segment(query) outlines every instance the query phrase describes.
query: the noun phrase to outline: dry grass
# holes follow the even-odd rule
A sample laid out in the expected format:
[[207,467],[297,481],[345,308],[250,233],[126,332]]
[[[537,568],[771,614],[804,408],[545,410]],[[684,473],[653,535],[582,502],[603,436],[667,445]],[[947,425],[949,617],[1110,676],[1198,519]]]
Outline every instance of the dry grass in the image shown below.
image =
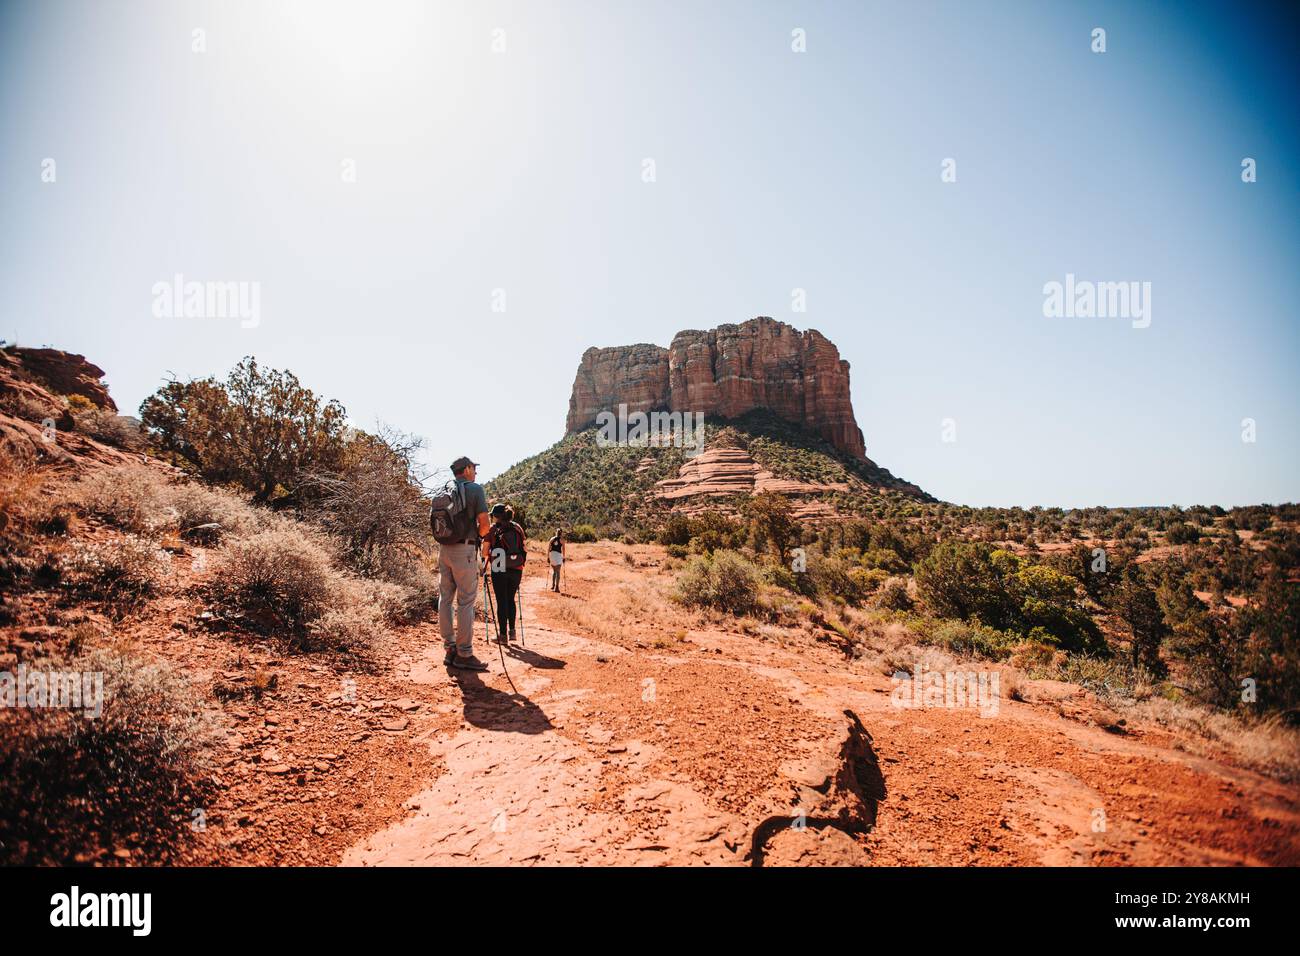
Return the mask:
[[285,637],[294,645],[307,651],[340,651],[367,657],[374,653],[388,623],[406,618],[416,600],[413,590],[395,583],[360,579],[339,568],[329,537],[292,522],[282,522],[277,526],[230,542],[219,555],[207,580],[207,592],[215,603],[255,631]]
[[22,550],[32,535],[52,535],[65,533],[70,525],[73,509],[52,492],[50,472],[32,460],[16,456],[8,446],[0,444],[0,543],[8,550]]
[[297,528],[281,528],[260,532],[229,544],[221,554],[209,582],[210,593],[217,603],[264,627],[285,627],[299,631],[329,608],[331,601],[330,590],[336,576],[330,557],[320,543]]
[[61,563],[69,581],[85,595],[118,604],[134,604],[156,593],[168,572],[169,566],[165,553],[160,551],[151,540],[130,534],[105,541],[73,542]]
[[1235,762],[1285,782],[1300,782],[1300,728],[1287,726],[1277,714],[1253,720],[1229,713],[1210,710],[1202,705],[1179,702],[1155,695],[1138,697],[1107,697],[1106,703],[1130,720],[1144,720],[1162,727],[1177,735],[1187,750],[1212,757],[1215,751],[1226,751]]
[[21,392],[13,391],[0,396],[0,411],[20,419],[33,422],[42,422],[48,419],[58,419],[63,413],[63,409],[36,399],[29,395]]
[[97,470],[68,486],[65,492],[65,500],[89,516],[97,517],[126,532],[139,535],[155,536],[167,529],[176,527],[177,517],[168,500],[167,486],[159,476],[148,468],[139,466]]
[[76,430],[101,443],[134,452],[142,451],[145,446],[145,441],[138,424],[130,418],[92,405],[88,408],[72,412]]
[[192,481],[168,486],[164,491],[168,509],[175,515],[178,533],[187,540],[207,546],[216,545],[230,536],[249,533],[268,524],[269,515],[259,511],[243,497],[232,492],[210,488]]
[[97,470],[66,488],[63,499],[87,514],[100,518],[125,531],[139,535],[155,536],[170,530],[202,544],[215,544],[228,535],[246,533],[274,522],[274,516],[258,510],[239,495],[187,481],[170,482],[155,470],[141,465]]
[[181,675],[128,649],[120,647],[90,651],[80,656],[27,661],[28,672],[42,670],[99,676],[103,689],[102,713],[93,718],[84,711],[49,707],[0,708],[0,863],[73,863],[78,852],[133,842],[154,845],[164,855],[187,835],[191,809],[202,805],[208,756],[217,739],[217,722],[199,694]]
[[554,616],[565,624],[579,629],[600,639],[621,645],[626,638],[627,632],[620,622],[604,611],[588,603],[564,602],[553,607]]
[[[69,542],[60,565],[68,580],[83,594],[106,601],[115,616],[133,609],[166,583],[170,555],[158,549],[158,541],[171,539],[171,547],[180,547],[176,537],[216,550],[199,590],[231,619],[257,632],[284,637],[300,649],[340,651],[364,657],[374,651],[388,624],[416,619],[427,613],[435,590],[429,568],[413,559],[401,583],[360,578],[343,568],[339,543],[316,526],[257,507],[238,494],[189,481],[173,480],[159,470],[134,465],[93,471],[80,480],[54,486],[56,494],[45,494],[69,521],[74,511],[105,522],[122,533],[102,540]],[[12,469],[0,483],[7,511],[33,510],[44,487],[34,470]]]
[[723,616],[690,609],[670,599],[663,582],[647,576],[643,583],[597,586],[586,600],[562,601],[553,605],[552,612],[560,621],[610,643],[623,646],[641,630],[654,631],[664,648],[680,642],[691,628],[699,628],[715,617],[719,619]]

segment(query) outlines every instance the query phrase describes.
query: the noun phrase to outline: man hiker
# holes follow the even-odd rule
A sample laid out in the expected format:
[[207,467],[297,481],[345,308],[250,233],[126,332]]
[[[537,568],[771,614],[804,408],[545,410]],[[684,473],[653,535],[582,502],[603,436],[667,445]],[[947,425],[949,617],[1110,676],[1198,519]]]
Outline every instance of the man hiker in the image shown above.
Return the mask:
[[[445,648],[444,665],[472,671],[486,671],[488,666],[473,655],[474,608],[477,597],[479,573],[479,543],[489,532],[489,518],[484,489],[475,481],[477,464],[467,457],[459,457],[451,466],[454,478],[432,502],[430,524],[439,546],[438,565],[440,578],[438,615],[440,632]],[[482,553],[485,560],[489,560],[487,544],[483,541]]]
[[552,571],[551,590],[558,592],[560,588],[560,580],[561,568],[564,561],[565,544],[562,529],[557,529],[554,536],[548,544],[548,556]]
[[515,596],[518,591],[527,555],[524,529],[513,520],[514,512],[509,506],[499,503],[492,507],[490,514],[493,523],[486,537],[490,558],[491,581],[496,600],[498,632],[498,643],[504,643],[516,638],[516,611]]

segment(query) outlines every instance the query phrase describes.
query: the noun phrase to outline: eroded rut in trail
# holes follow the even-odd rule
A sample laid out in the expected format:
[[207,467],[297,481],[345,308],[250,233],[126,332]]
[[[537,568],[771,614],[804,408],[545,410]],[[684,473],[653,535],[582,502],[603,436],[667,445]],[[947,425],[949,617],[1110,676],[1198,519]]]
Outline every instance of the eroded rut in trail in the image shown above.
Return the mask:
[[[849,837],[869,831],[876,823],[879,802],[886,798],[887,790],[870,734],[854,711],[846,709],[844,714],[848,722],[838,753],[822,761],[810,759],[788,769],[788,776],[796,789],[790,813],[770,816],[754,829],[750,842],[749,861],[754,868],[763,866],[770,852],[769,844],[783,831],[793,831],[799,835],[781,850],[794,851],[796,860],[807,852],[807,841],[800,834],[806,829],[817,831],[832,828]],[[840,844],[852,858],[856,845],[841,840]]]

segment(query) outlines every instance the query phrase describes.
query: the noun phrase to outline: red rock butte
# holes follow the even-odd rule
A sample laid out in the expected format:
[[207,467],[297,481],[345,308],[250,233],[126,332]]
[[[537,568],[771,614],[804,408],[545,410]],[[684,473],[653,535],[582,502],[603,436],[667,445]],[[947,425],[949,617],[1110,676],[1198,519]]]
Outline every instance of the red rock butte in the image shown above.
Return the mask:
[[688,330],[677,333],[668,348],[647,344],[588,349],[582,356],[571,395],[566,430],[572,434],[595,424],[599,412],[615,412],[625,403],[628,413],[658,411],[703,413],[705,417],[736,418],[754,409],[766,409],[784,419],[817,434],[845,454],[866,460],[863,434],[854,417],[849,390],[849,363],[841,358],[835,345],[815,330],[801,331],[769,317],[760,317],[738,324],[725,324],[708,331]]

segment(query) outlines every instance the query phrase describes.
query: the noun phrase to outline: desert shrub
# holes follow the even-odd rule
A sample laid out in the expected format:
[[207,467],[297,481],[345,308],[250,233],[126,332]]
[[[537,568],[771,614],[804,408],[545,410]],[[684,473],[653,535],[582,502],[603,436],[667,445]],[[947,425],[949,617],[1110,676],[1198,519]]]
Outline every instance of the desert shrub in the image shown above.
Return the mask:
[[1078,580],[1048,565],[1031,562],[1006,550],[996,549],[985,543],[950,540],[935,547],[928,557],[916,565],[916,577],[919,593],[928,608],[937,615],[981,623],[999,630],[1013,630],[1028,634],[1038,629],[1040,636],[1072,652],[1107,653],[1107,647],[1098,627],[1078,602]]
[[1115,656],[1099,657],[1086,654],[1070,654],[1061,661],[1054,677],[1060,680],[1080,685],[1107,699],[1130,700],[1149,694],[1156,681],[1149,672]]
[[0,443],[0,553],[21,551],[21,541],[32,529],[46,534],[63,533],[67,527],[67,504],[52,496],[46,485],[46,474],[35,461],[17,455],[7,446]]
[[127,467],[97,470],[68,489],[68,499],[87,513],[101,518],[125,531],[140,535],[153,535],[176,524],[177,515],[170,501],[170,493],[163,479],[146,467]]
[[687,606],[710,608],[736,615],[748,614],[758,607],[757,595],[762,582],[757,568],[740,554],[726,550],[715,552],[711,555],[698,555],[691,558],[678,576],[676,598]]
[[733,520],[724,513],[712,510],[703,512],[689,520],[691,550],[696,553],[706,553],[721,549],[734,550],[742,546],[749,533],[747,527]]
[[432,573],[427,573],[419,579],[412,577],[405,583],[375,579],[362,579],[355,582],[352,600],[347,603],[362,603],[374,607],[381,620],[396,623],[403,623],[419,619],[429,609],[432,597],[436,594]]
[[807,575],[795,572],[790,566],[771,560],[764,560],[758,566],[762,581],[770,585],[807,596],[811,596],[812,592]]
[[874,596],[873,602],[876,607],[886,610],[899,611],[907,611],[913,608],[914,603],[909,592],[906,579],[897,577],[889,579],[882,584]]
[[891,577],[890,573],[880,568],[870,568],[855,571],[854,575],[867,593],[874,593]]
[[1253,676],[1258,684],[1257,702],[1267,711],[1292,711],[1300,706],[1300,583],[1291,580],[1275,566],[1261,584],[1255,601],[1237,615],[1232,624],[1234,640],[1232,645],[1239,655],[1237,667],[1237,702],[1241,702],[1241,676]]
[[331,586],[339,584],[339,577],[323,544],[294,526],[284,525],[231,542],[221,554],[209,582],[210,591],[216,601],[262,629],[286,629],[296,634],[304,633],[307,625],[331,607]]
[[1201,531],[1194,525],[1183,521],[1172,525],[1168,528],[1166,536],[1167,542],[1172,545],[1192,544],[1197,542],[1201,536]]
[[657,533],[657,541],[666,546],[684,546],[690,544],[691,534],[690,521],[685,515],[673,514],[667,520]]
[[189,541],[206,545],[216,544],[227,535],[242,534],[274,525],[278,519],[270,512],[257,509],[238,494],[192,481],[171,481],[151,469],[141,466],[122,466],[94,472],[69,487],[65,493],[67,501],[85,513],[99,517],[124,530],[139,535],[156,535],[165,530],[176,530]]
[[789,550],[798,542],[799,528],[790,499],[786,496],[773,492],[762,492],[751,497],[743,503],[743,510],[750,523],[757,541],[771,545],[779,560],[785,564]]
[[[1274,712],[1294,710],[1300,702],[1300,587],[1275,566],[1264,576],[1249,605],[1232,614],[1208,612],[1192,592],[1190,583],[1176,564],[1166,567],[1156,594],[1171,634],[1166,642],[1171,653],[1182,662],[1188,690],[1202,701],[1221,708]],[[1252,679],[1254,696],[1245,694],[1244,678]]]
[[376,605],[359,601],[329,608],[308,623],[300,643],[305,651],[370,652],[384,632],[384,616]]
[[78,853],[99,847],[113,847],[136,841],[152,843],[164,858],[189,829],[191,808],[207,805],[204,794],[211,786],[204,776],[208,756],[216,741],[216,723],[200,696],[176,671],[119,648],[67,659],[49,658],[27,661],[27,669],[102,676],[102,711],[98,717],[86,717],[87,699],[82,700],[83,710],[46,707],[0,707],[0,862],[7,864],[72,863]]
[[166,560],[152,541],[132,535],[108,540],[73,543],[63,561],[63,569],[71,583],[86,592],[109,601],[132,602],[140,600],[155,592],[166,570]]
[[1055,677],[1057,673],[1056,668],[1059,660],[1067,656],[1051,644],[1026,641],[1015,646],[1009,659],[1011,665],[1031,677]]
[[409,560],[391,562],[386,569],[382,579],[366,579],[365,583],[375,590],[371,592],[381,604],[386,618],[395,623],[410,623],[423,619],[431,612],[437,611],[438,579],[429,561],[413,555]]
[[584,523],[573,526],[566,535],[566,540],[571,542],[580,543],[592,542],[597,540],[598,534],[597,530],[593,525]]
[[1160,646],[1169,633],[1155,591],[1147,585],[1139,566],[1131,563],[1125,566],[1120,575],[1119,583],[1108,596],[1108,606],[1128,628],[1131,644],[1131,664],[1144,666],[1156,673],[1162,674],[1167,671],[1160,656]]
[[16,418],[39,423],[49,419],[57,420],[59,427],[67,427],[66,416],[62,410],[47,402],[36,398],[26,393],[17,391],[10,391],[0,394],[0,410]]
[[215,545],[228,536],[252,532],[266,523],[262,515],[246,501],[232,492],[206,487],[195,482],[182,482],[167,488],[167,500],[174,515],[179,533],[188,540],[205,545]]
[[[73,413],[74,426],[77,431],[103,443],[129,451],[140,451],[145,445],[143,434],[137,422],[129,417],[119,415],[110,410],[101,409],[91,404],[90,408]],[[70,407],[73,399],[82,398],[81,396],[69,396]]]
[[334,472],[314,472],[303,478],[302,487],[310,493],[306,513],[344,543],[344,554],[350,564],[362,573],[388,576],[400,566],[408,565],[413,555],[429,552],[428,502],[423,495],[412,459],[422,446],[420,439],[383,427],[378,435],[359,433],[346,443],[341,468]]
[[1010,634],[981,624],[949,619],[937,622],[924,631],[920,639],[922,643],[937,645],[957,654],[970,655],[995,660],[1003,660],[1010,656],[1013,650],[1021,641],[1019,634]]
[[821,595],[839,598],[851,605],[857,606],[863,602],[873,588],[869,584],[866,570],[838,556],[829,556],[809,561],[808,573],[814,592]]
[[339,651],[365,656],[373,650],[386,622],[413,619],[425,609],[432,592],[381,580],[357,578],[340,569],[325,537],[285,518],[270,528],[230,542],[220,554],[206,585],[214,602],[255,631],[285,637],[293,646],[306,651]]
[[678,559],[683,559],[688,556],[689,550],[686,546],[678,544],[668,544],[665,549],[669,556]]
[[928,557],[917,565],[915,575],[919,594],[929,609],[937,616],[964,619],[975,618],[996,627],[1006,626],[1013,618],[1015,611],[1014,604],[1004,585],[1003,576],[993,559],[994,549],[982,542],[945,541],[934,549]]
[[862,554],[861,562],[866,568],[875,569],[894,574],[901,573],[907,570],[907,564],[893,548],[878,547],[869,549]]

